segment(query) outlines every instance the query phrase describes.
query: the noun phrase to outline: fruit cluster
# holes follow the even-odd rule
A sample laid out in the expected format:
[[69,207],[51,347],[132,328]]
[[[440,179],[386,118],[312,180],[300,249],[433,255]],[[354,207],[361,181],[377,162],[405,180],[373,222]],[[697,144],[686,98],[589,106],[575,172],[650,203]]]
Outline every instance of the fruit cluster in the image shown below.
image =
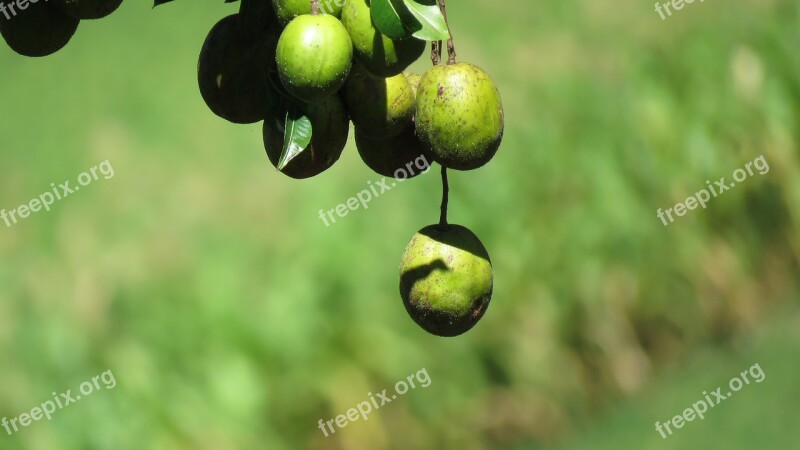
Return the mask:
[[[268,159],[282,173],[297,180],[312,177],[330,168],[338,160],[346,144],[352,120],[357,150],[366,165],[384,177],[407,177],[404,168],[421,156],[441,164],[444,193],[440,223],[420,229],[408,245],[402,259],[400,289],[404,304],[411,317],[429,333],[452,337],[468,330],[484,315],[492,294],[493,276],[488,253],[478,238],[465,227],[447,224],[447,169],[470,170],[481,167],[495,156],[503,136],[504,118],[499,92],[490,77],[478,66],[455,62],[455,49],[447,21],[444,0],[337,0],[322,10],[318,0],[241,0],[239,12],[224,18],[212,27],[202,46],[198,66],[198,82],[202,97],[213,113],[235,124],[263,122],[263,140]],[[15,0],[24,13],[0,23],[0,32],[12,49],[26,56],[44,56],[59,50],[69,41],[81,19],[101,18],[113,12],[123,0]],[[434,66],[421,76],[403,72],[424,53],[427,41],[431,41]],[[444,39],[448,49],[448,64],[439,65]],[[156,6],[173,0],[154,0]]]
[[0,3],[0,34],[12,50],[24,56],[35,57],[47,56],[58,51],[68,43],[76,31],[81,20],[89,20],[103,18],[115,11],[123,0],[18,0],[4,4]]
[[294,178],[307,178],[321,173],[337,161],[347,141],[350,119],[354,124],[357,149],[364,162],[380,175],[389,176],[420,155],[429,156],[444,167],[461,170],[475,169],[489,161],[498,149],[503,134],[503,114],[499,93],[486,72],[471,64],[451,64],[435,66],[422,77],[402,72],[424,52],[426,41],[416,38],[392,39],[380,32],[372,20],[370,0],[346,0],[340,8],[333,2],[328,14],[311,14],[312,2],[308,0],[270,0],[242,0],[240,12],[222,19],[212,28],[203,45],[198,66],[198,77],[201,94],[211,110],[220,117],[235,123],[252,123],[263,120],[264,143],[269,160],[285,174]]

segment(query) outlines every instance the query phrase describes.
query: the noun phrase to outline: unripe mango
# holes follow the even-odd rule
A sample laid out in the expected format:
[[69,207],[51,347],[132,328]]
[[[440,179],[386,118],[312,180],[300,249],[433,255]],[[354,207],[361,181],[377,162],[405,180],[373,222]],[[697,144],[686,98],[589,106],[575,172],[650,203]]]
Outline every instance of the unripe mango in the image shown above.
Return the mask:
[[504,130],[504,115],[500,95],[494,83],[485,71],[474,65],[466,63],[435,66],[427,71],[419,82],[416,104],[416,124],[418,136],[431,150],[432,157],[444,167],[460,170],[470,170],[483,166],[494,156],[500,145]]
[[281,82],[289,94],[304,102],[316,102],[334,94],[342,87],[351,69],[353,48],[349,35],[339,20],[329,15],[302,15],[292,20],[283,31],[278,42],[276,55],[277,67]]
[[357,130],[365,136],[380,140],[389,139],[398,135],[411,126],[415,108],[415,99],[413,91],[405,77],[401,74],[386,78],[374,76],[367,72],[361,65],[357,63],[346,82],[344,88],[345,101],[352,120]]
[[253,123],[264,119],[269,111],[269,105],[278,99],[278,94],[267,79],[270,66],[274,57],[274,36],[271,42],[267,39],[252,41],[244,34],[240,25],[239,14],[233,14],[219,21],[208,34],[201,51],[198,64],[198,82],[201,94],[208,107],[217,115],[233,123]]
[[424,51],[427,42],[413,38],[401,40],[392,40],[380,33],[373,25],[370,13],[370,5],[367,0],[346,0],[342,12],[342,22],[350,35],[354,48],[356,59],[364,65],[368,71],[375,75],[387,77],[399,74],[420,57]]
[[476,235],[464,226],[450,225],[430,225],[417,232],[408,244],[403,255],[400,268],[400,290],[404,305],[411,318],[426,331],[439,336],[456,336],[469,330],[481,319],[489,305],[493,289],[493,271],[488,253]]
[[58,9],[55,5],[42,1],[36,4],[28,4],[28,8],[9,20],[0,15],[0,33],[11,49],[22,55],[32,57],[40,57],[52,54],[64,47],[73,36],[81,20],[69,16]]

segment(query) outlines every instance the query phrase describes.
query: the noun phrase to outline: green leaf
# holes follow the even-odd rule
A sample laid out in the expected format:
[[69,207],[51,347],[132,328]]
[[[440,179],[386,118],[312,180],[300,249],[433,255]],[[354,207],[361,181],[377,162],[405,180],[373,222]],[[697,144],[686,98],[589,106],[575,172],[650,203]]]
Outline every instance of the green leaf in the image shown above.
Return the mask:
[[412,30],[405,25],[404,22],[415,21],[414,17],[408,10],[402,0],[371,0],[371,15],[373,23],[378,30],[384,35],[393,40],[405,39],[411,36]]
[[308,146],[311,140],[312,134],[312,126],[309,118],[296,106],[291,106],[286,115],[284,137],[284,144],[277,168],[282,171],[292,160],[303,152]]
[[433,41],[446,40],[450,38],[450,33],[444,17],[436,1],[437,0],[404,0],[405,5],[416,20],[415,24],[406,24],[413,32],[412,36],[422,40]]

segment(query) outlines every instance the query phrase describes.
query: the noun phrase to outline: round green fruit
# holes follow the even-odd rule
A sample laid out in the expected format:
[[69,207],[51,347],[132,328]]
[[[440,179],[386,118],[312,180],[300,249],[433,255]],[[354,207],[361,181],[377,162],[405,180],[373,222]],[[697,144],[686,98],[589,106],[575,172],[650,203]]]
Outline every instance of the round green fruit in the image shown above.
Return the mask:
[[[306,15],[311,13],[310,0],[271,0],[275,11],[281,24],[285,26],[293,19],[301,15]],[[332,15],[337,18],[341,17],[343,0],[320,0],[320,13]]]
[[385,140],[376,140],[366,136],[356,129],[355,136],[356,147],[364,163],[372,170],[381,175],[402,180],[412,178],[429,170],[431,158],[423,145],[415,135],[413,126],[409,126],[398,136]]
[[62,11],[68,15],[75,18],[84,20],[89,19],[99,19],[107,16],[116,10],[121,4],[123,0],[53,0],[55,5]]
[[370,5],[368,0],[346,0],[342,13],[342,21],[352,40],[356,59],[364,65],[368,71],[378,76],[387,77],[399,74],[420,57],[425,50],[426,42],[415,38],[400,40],[392,40],[380,33],[373,25],[370,13]]
[[466,63],[434,66],[423,75],[418,86],[416,105],[416,126],[419,137],[431,149],[432,157],[444,167],[460,170],[470,170],[483,166],[496,154],[502,140],[504,128],[504,115],[500,95],[495,85],[489,76],[477,66]]
[[405,249],[400,266],[400,292],[406,309],[413,320],[425,330],[435,335],[448,337],[459,335],[469,330],[481,319],[489,305],[493,288],[493,272],[488,252],[474,233],[461,225],[429,225],[415,234]]
[[[297,179],[302,179],[315,176],[331,167],[339,158],[346,144],[349,132],[349,122],[346,110],[342,101],[338,95],[333,95],[317,103],[301,105],[303,112],[308,116],[311,122],[313,132],[311,141],[308,147],[292,160],[281,171],[288,176]],[[284,144],[284,131],[283,120],[265,120],[263,130],[263,137],[266,152],[271,163],[277,168]]]
[[316,102],[334,94],[342,87],[348,75],[352,62],[352,45],[349,35],[339,20],[329,15],[301,15],[290,22],[283,31],[278,42],[276,59],[279,76],[284,87],[293,97],[306,102]]
[[269,110],[269,105],[277,100],[278,95],[267,78],[270,65],[274,57],[275,40],[266,39],[253,41],[245,38],[239,20],[239,14],[233,14],[219,21],[208,34],[201,51],[198,64],[198,82],[202,97],[212,112],[228,121],[241,124],[257,122],[265,118]]
[[22,55],[32,57],[40,57],[52,54],[64,47],[73,36],[81,20],[69,16],[62,12],[54,5],[42,1],[35,4],[29,4],[28,8],[9,20],[4,17],[0,16],[0,33],[11,49]]
[[401,74],[386,78],[373,76],[357,64],[345,83],[344,91],[346,104],[355,127],[362,134],[374,139],[387,139],[397,136],[412,124],[415,108],[415,99],[413,91],[405,77]]

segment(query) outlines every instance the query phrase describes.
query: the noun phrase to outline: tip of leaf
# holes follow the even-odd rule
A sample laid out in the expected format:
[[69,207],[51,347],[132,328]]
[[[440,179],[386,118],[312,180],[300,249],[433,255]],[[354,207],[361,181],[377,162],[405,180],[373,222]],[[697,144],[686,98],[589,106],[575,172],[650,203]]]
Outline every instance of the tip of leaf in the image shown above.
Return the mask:
[[282,171],[297,155],[299,155],[302,150],[302,148],[296,145],[290,143],[287,150],[283,152],[279,160],[277,165],[277,169]]

